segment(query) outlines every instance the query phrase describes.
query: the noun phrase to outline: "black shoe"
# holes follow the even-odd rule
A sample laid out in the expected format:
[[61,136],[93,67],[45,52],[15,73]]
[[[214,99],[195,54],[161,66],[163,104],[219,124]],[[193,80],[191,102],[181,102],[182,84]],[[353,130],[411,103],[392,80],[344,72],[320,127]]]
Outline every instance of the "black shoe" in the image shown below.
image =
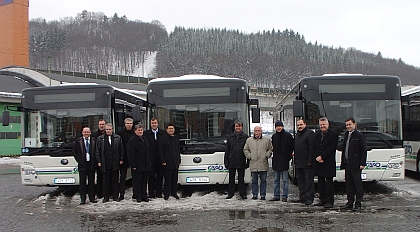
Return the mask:
[[164,196],[164,200],[168,200],[169,198],[169,196]]
[[255,195],[254,197],[253,195],[252,200],[257,200],[258,199]]
[[361,209],[361,204],[356,204],[354,208],[353,207],[353,211],[360,211]]
[[280,199],[276,197],[273,197],[273,198],[268,201],[279,201]]
[[243,200],[247,199],[247,197],[248,196],[244,195],[242,196],[241,197],[242,201]]
[[310,200],[308,200],[303,203],[306,205],[311,205],[313,202]]
[[81,200],[80,205],[82,205],[86,204],[86,201],[85,200]]
[[181,198],[176,194],[171,195],[178,200],[179,199]]
[[149,195],[149,198],[156,198],[156,196],[154,195]]
[[137,198],[136,201],[139,203],[142,201],[141,198]]
[[321,202],[317,202],[319,203],[314,204],[314,206],[325,206],[325,203]]
[[113,200],[114,201],[119,202],[119,199],[114,197]]
[[141,198],[141,201],[148,202],[149,202],[149,198]]
[[230,195],[230,193],[226,198],[226,199],[230,199],[233,198],[234,195]]
[[294,203],[305,203],[305,200],[301,199],[294,199],[296,200],[291,200],[293,204]]
[[265,197],[261,197],[261,200],[266,200],[266,198]]
[[102,195],[98,194],[97,195],[97,199],[102,199],[104,197]]
[[90,199],[90,202],[92,203],[96,203],[99,202],[95,199]]
[[103,202],[102,200],[103,203],[109,202],[109,198],[105,198],[107,197],[103,198]]
[[283,197],[282,200],[282,202],[287,202],[287,198]]
[[118,199],[118,201],[121,201],[125,199],[124,196],[120,196]]
[[344,210],[345,209],[349,209],[349,210],[353,209],[353,204],[347,203],[345,203],[347,204],[343,206],[339,206],[341,207],[339,208]]
[[329,208],[327,209],[332,208],[333,208],[333,204],[331,203],[326,203],[324,206],[324,208]]
[[156,198],[162,198],[162,196],[163,195],[160,194],[156,195]]

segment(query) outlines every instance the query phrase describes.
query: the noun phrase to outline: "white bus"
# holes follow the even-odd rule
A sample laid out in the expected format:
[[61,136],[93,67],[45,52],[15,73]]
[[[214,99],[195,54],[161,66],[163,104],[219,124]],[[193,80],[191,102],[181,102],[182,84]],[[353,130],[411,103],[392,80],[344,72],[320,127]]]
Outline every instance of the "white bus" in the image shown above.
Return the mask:
[[[180,77],[158,78],[150,81],[147,87],[148,118],[157,118],[162,128],[171,123],[175,124],[176,134],[180,137],[181,147],[181,161],[178,182],[182,185],[228,184],[228,170],[224,165],[225,142],[228,134],[232,133],[234,128],[234,121],[238,119],[244,122],[243,131],[249,135],[250,131],[250,112],[253,112],[253,122],[259,121],[259,108],[250,109],[251,105],[258,104],[256,99],[249,100],[248,87],[245,81],[241,79],[204,75],[188,75]],[[245,174],[245,183],[250,183],[251,175],[248,168]]]
[[417,173],[420,177],[420,172],[419,168],[420,164],[420,156],[418,155],[420,151],[420,87],[416,87],[411,89],[403,91],[401,94],[401,98],[403,117],[403,137],[405,152],[406,170],[413,171]]
[[[303,78],[283,99],[276,108],[275,116],[277,120],[283,120],[286,130],[296,132],[296,119],[301,118],[306,120],[308,128],[315,131],[319,129],[318,122],[321,117],[327,117],[330,124],[330,129],[340,133],[339,143],[336,154],[336,166],[337,174],[335,181],[341,182],[345,181],[344,170],[340,170],[342,142],[344,136],[346,118],[353,117],[356,121],[358,130],[364,134],[368,145],[367,165],[362,172],[362,181],[399,180],[404,180],[404,151],[402,143],[402,128],[400,96],[401,92],[400,78],[393,76],[342,74]],[[294,166],[292,158],[290,172],[291,177],[295,178]]]
[[82,135],[81,130],[86,126],[91,128],[92,132],[97,129],[99,119],[104,119],[114,125],[114,130],[117,131],[124,126],[123,120],[130,115],[136,121],[142,121],[146,115],[142,118],[140,113],[144,99],[132,94],[117,89],[108,85],[86,84],[70,84],[60,86],[29,88],[22,91],[21,107],[22,115],[21,127],[22,154],[20,158],[21,166],[21,180],[23,185],[46,186],[79,185],[77,162],[71,154],[74,140]]

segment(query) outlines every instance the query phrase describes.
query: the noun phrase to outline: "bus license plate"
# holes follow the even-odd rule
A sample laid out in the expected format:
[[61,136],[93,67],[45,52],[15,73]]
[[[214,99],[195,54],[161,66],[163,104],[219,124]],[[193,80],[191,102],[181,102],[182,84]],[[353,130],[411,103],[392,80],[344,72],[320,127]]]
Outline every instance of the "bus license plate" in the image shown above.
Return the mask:
[[209,177],[187,177],[186,180],[187,183],[208,183],[210,182]]
[[75,182],[75,178],[54,178],[54,183],[57,184],[74,184]]
[[361,178],[362,180],[366,180],[367,178],[367,174],[365,173],[361,173]]

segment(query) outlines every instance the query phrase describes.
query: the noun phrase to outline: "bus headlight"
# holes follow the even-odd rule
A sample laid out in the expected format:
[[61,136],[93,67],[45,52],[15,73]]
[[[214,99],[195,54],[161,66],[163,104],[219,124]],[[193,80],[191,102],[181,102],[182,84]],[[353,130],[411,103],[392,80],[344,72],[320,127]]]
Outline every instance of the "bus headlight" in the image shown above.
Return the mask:
[[398,163],[388,163],[387,166],[388,169],[401,169],[403,166],[403,161],[402,161]]
[[26,169],[22,168],[22,174],[25,175],[36,175],[36,173],[35,169]]

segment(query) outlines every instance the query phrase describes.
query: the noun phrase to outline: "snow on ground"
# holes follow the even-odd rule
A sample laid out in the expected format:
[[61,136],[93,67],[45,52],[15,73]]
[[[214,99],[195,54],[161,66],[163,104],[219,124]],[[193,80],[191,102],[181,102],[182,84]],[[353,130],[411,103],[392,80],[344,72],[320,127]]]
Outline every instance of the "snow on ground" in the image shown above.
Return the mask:
[[20,158],[18,157],[2,157],[4,158],[0,158],[0,164],[5,164],[16,165],[20,165]]

